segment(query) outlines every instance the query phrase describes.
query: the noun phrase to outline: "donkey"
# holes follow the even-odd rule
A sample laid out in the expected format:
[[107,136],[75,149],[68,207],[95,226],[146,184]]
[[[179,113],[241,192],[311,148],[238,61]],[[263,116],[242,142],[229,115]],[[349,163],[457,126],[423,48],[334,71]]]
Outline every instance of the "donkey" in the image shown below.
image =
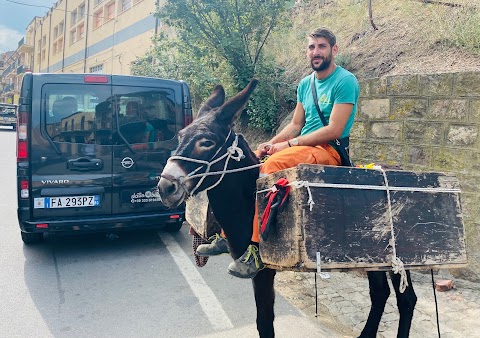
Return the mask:
[[[179,145],[174,156],[168,160],[157,186],[163,204],[169,207],[175,207],[181,204],[187,197],[200,191],[207,190],[209,205],[227,238],[231,256],[236,259],[242,255],[250,244],[255,206],[256,181],[259,176],[259,161],[241,134],[237,135],[233,130],[234,124],[248,101],[258,81],[254,78],[242,91],[225,102],[225,91],[221,85],[217,85],[210,96],[200,108],[196,118],[192,123],[179,132]],[[274,306],[275,296],[274,285],[275,269],[264,268],[252,279],[257,312],[256,324],[259,336],[263,338],[274,337]],[[390,291],[384,272],[369,272],[370,295],[372,300],[372,306],[367,323],[360,337],[375,337],[381,317]],[[397,293],[398,306],[402,308],[400,315],[399,337],[408,337],[414,307],[411,296],[415,297],[408,274],[409,288],[411,292]],[[408,297],[408,301],[400,300]],[[400,282],[398,279],[396,291]]]

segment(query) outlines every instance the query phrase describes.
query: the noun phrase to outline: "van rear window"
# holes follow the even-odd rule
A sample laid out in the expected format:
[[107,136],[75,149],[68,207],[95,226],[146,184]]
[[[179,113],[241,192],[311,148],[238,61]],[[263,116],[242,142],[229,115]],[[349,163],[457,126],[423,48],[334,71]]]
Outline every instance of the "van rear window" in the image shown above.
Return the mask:
[[46,130],[51,140],[59,142],[106,144],[110,142],[112,130],[112,111],[110,99],[111,95],[110,86],[72,85],[51,84],[43,86],[42,95],[43,100],[42,105],[45,118]]
[[101,144],[103,145],[124,143],[123,139],[132,144],[164,141],[174,138],[176,133],[181,127],[181,121],[177,121],[174,100],[174,91],[166,89],[118,86],[111,87],[107,85],[90,85],[86,84],[76,85],[51,84],[43,86],[42,95],[43,100],[42,105],[45,116],[46,131],[53,141],[60,142]]

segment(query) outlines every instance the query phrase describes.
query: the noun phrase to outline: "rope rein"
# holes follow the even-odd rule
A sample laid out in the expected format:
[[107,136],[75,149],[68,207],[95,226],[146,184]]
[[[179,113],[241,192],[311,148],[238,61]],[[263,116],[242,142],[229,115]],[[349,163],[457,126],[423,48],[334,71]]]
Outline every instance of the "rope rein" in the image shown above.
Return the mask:
[[[309,206],[311,212],[315,203],[312,196],[311,187],[346,189],[377,190],[384,190],[387,194],[388,220],[390,227],[391,236],[389,243],[392,249],[392,271],[396,274],[400,274],[401,277],[399,290],[402,294],[408,286],[408,280],[404,264],[398,256],[397,258],[392,206],[390,192],[393,191],[416,192],[439,193],[460,193],[461,189],[451,188],[428,188],[406,187],[400,187],[390,186],[388,180],[385,170],[381,168],[373,168],[373,169],[381,172],[383,177],[384,186],[368,185],[345,184],[325,183],[314,183],[300,180],[290,182],[287,186],[295,188],[307,188],[308,198],[307,203]],[[272,190],[272,188],[265,189],[257,191],[257,194],[264,193]]]

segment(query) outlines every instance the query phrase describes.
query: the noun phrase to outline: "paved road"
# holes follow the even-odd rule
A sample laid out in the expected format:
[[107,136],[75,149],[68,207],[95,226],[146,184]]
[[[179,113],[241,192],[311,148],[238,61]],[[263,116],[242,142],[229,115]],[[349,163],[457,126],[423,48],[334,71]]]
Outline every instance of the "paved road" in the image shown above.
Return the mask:
[[[357,337],[365,325],[370,307],[369,291],[367,278],[359,273],[344,273],[336,272],[331,274],[331,279],[318,280],[317,285],[318,289],[319,315],[317,321],[325,327],[330,327],[339,332],[343,332],[345,337]],[[447,292],[436,292],[440,333],[441,338],[479,338],[478,321],[480,317],[480,284],[454,277],[448,270],[436,270],[434,274],[434,279],[452,279],[457,287]],[[433,338],[438,337],[437,317],[430,271],[412,271],[411,277],[418,300],[416,305],[410,333],[411,338]],[[277,277],[277,289],[281,291],[283,295],[309,316],[313,318],[315,311],[314,277],[312,273],[302,273],[284,272]],[[391,293],[386,306],[379,329],[378,338],[396,338],[399,317],[393,288],[390,284]]]
[[[251,282],[231,277],[225,271],[231,259],[227,256],[211,259],[205,268],[197,269],[193,263],[190,237],[185,229],[174,235],[156,231],[124,233],[112,241],[103,234],[64,237],[58,236],[47,237],[45,243],[33,246],[25,246],[21,240],[16,215],[15,144],[15,132],[0,131],[0,176],[2,180],[2,191],[0,195],[0,337],[231,337],[256,337],[255,312]],[[325,329],[291,305],[278,294],[276,306],[276,328],[278,337],[339,337],[338,333]]]

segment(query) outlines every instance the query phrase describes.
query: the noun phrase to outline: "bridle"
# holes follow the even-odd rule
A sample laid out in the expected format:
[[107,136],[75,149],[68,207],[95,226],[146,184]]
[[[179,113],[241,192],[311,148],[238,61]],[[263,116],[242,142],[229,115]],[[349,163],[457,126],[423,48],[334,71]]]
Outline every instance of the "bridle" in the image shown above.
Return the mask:
[[[172,156],[167,160],[178,160],[202,164],[185,177],[176,178],[171,175],[162,173],[161,177],[173,183],[177,181],[187,195],[192,196],[201,185],[207,176],[221,175],[219,179],[211,186],[205,189],[207,191],[212,189],[219,185],[226,173],[231,173],[253,169],[261,166],[261,164],[257,164],[241,168],[227,170],[230,159],[232,159],[238,162],[245,158],[243,151],[238,145],[238,135],[232,130],[230,130],[223,145],[219,148],[209,161],[202,160],[181,156]],[[200,177],[200,179],[194,188],[189,192],[184,182]],[[225,159],[225,163],[222,171],[210,172],[212,166]],[[217,158],[216,158],[220,152],[225,146],[232,135],[234,136],[232,145],[227,148],[225,153]],[[207,166],[205,172],[196,174],[203,166]]]

